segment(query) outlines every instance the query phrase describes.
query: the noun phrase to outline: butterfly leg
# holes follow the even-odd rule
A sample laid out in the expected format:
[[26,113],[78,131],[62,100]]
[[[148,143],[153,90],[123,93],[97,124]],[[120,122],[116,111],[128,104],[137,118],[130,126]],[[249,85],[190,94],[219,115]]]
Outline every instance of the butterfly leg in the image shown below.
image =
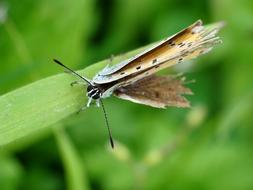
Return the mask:
[[112,54],[109,59],[109,64],[107,64],[104,68],[104,70],[107,70],[109,68],[113,61],[114,57],[114,55]]
[[96,101],[96,106],[99,107],[100,107],[100,102],[98,98]]
[[77,112],[78,115],[81,111],[83,111],[89,107],[90,107],[91,101],[92,103],[92,98],[89,98],[87,103],[88,104],[84,106],[79,110]]
[[87,107],[89,107],[92,101],[92,98],[89,98],[87,104],[86,108]]
[[81,113],[80,112],[85,110],[86,108],[87,110],[87,106],[86,105],[84,106],[76,112],[78,113],[77,114]]
[[66,70],[63,71],[68,74],[72,74],[70,71]]
[[75,85],[86,85],[86,83],[81,81],[74,81],[69,84],[73,87]]
[[115,56],[112,54],[110,57],[110,63],[112,63]]

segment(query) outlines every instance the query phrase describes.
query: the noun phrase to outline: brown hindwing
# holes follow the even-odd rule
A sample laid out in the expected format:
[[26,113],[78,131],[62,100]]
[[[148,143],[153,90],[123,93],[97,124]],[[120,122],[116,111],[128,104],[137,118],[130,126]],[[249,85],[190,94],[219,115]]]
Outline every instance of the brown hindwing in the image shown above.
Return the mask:
[[192,94],[192,91],[188,88],[184,86],[184,78],[179,78],[171,76],[161,76],[151,75],[135,82],[127,86],[121,87],[115,90],[114,94],[120,98],[132,101],[133,102],[143,104],[154,107],[159,108],[164,108],[167,106],[186,107],[191,106],[187,99],[182,96],[184,94]]

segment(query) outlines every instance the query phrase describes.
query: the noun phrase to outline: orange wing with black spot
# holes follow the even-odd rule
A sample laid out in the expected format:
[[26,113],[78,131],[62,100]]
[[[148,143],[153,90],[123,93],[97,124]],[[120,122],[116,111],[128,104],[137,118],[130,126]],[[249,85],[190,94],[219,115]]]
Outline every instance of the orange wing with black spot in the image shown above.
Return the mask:
[[160,70],[174,65],[180,62],[191,59],[207,52],[211,50],[213,46],[221,41],[216,35],[219,30],[223,25],[223,23],[216,23],[211,25],[203,26],[200,20],[173,36],[159,43],[153,47],[139,54],[128,60],[122,62],[112,67],[106,68],[100,72],[93,78],[93,82],[97,84],[102,84],[109,83],[115,81],[121,81],[130,82],[135,81],[141,78],[152,74]]

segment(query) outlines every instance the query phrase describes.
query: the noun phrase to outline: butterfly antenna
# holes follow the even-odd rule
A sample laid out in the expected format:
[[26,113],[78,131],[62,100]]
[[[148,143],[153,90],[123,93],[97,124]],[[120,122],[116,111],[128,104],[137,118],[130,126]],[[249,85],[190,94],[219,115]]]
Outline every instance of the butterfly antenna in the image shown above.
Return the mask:
[[80,78],[86,82],[87,83],[91,85],[91,82],[87,79],[84,77],[80,75],[76,72],[66,66],[59,61],[55,59],[53,59],[54,62],[63,67],[72,73],[76,76]]
[[106,122],[106,126],[108,130],[109,137],[110,143],[112,148],[114,148],[114,142],[112,136],[111,131],[108,120],[104,105],[102,99],[99,99],[102,107],[105,119]]

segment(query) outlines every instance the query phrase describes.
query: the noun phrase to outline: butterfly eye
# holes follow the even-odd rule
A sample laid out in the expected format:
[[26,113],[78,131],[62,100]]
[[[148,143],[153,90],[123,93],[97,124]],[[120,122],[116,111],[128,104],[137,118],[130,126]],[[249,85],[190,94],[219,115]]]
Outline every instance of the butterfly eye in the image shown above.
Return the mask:
[[88,96],[89,97],[93,99],[99,99],[101,96],[101,92],[99,88],[91,85],[90,84],[87,88]]
[[92,85],[88,85],[87,90],[87,92],[90,92],[94,87]]
[[96,100],[100,98],[101,97],[101,93],[98,91],[97,91],[91,95],[92,99]]

